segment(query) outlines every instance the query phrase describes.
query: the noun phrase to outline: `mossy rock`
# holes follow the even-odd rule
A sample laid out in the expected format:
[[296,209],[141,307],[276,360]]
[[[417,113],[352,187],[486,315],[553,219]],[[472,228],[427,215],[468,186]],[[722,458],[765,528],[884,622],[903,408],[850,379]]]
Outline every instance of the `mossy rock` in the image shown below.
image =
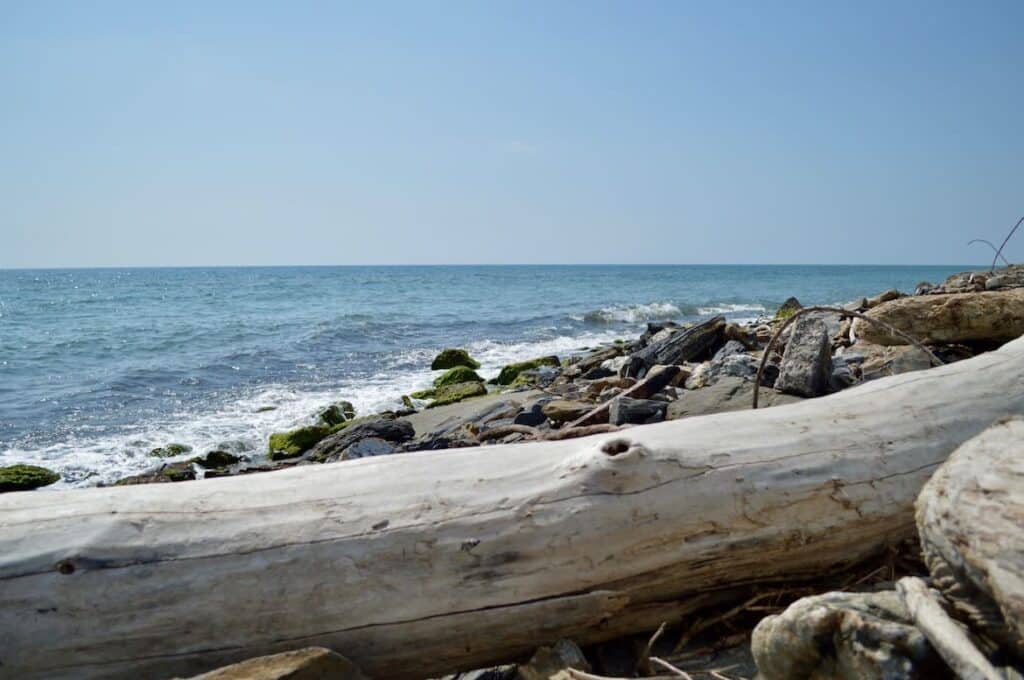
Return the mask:
[[205,457],[196,457],[189,462],[197,464],[205,469],[223,468],[239,462],[240,458],[228,452],[220,450],[215,450],[207,453]]
[[431,399],[435,396],[436,390],[432,389],[426,389],[413,392],[409,395],[412,399],[424,400]]
[[434,401],[429,404],[426,408],[431,408],[456,403],[472,397],[482,396],[487,394],[487,390],[482,382],[473,381],[444,386],[436,391]]
[[466,350],[453,348],[446,348],[437,355],[432,362],[431,366],[431,370],[442,370],[462,366],[471,369],[476,369],[480,368],[480,364],[470,356]]
[[334,426],[355,418],[356,411],[354,406],[349,401],[340,401],[329,406],[319,414],[319,421],[323,424],[329,426]]
[[60,479],[60,475],[46,468],[32,465],[18,464],[12,466],[0,467],[0,493],[6,492],[31,490],[54,483]]
[[[334,430],[334,428],[320,425],[314,425],[300,428],[286,432],[274,433],[269,436],[268,449],[271,460],[279,460],[296,457],[310,449]],[[340,424],[341,429],[353,420]]]
[[467,382],[483,382],[483,379],[472,369],[465,366],[457,366],[447,370],[444,374],[434,380],[434,385],[436,389],[444,386]]
[[167,458],[174,457],[188,453],[192,451],[192,447],[181,444],[173,443],[165,446],[153,449],[149,452],[150,456],[161,458]]
[[783,320],[787,319],[802,308],[801,303],[794,297],[789,297],[777,310],[774,318],[777,320]]
[[522,371],[538,368],[542,366],[559,367],[560,363],[558,357],[554,356],[547,356],[525,361],[506,365],[501,371],[494,382],[500,385],[511,385]]

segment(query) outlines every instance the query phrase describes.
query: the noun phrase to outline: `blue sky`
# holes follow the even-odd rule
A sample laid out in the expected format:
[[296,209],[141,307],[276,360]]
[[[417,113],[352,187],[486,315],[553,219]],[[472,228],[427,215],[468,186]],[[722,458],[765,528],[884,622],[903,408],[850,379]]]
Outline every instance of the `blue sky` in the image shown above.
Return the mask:
[[[643,2],[176,3],[2,3],[0,9],[0,267],[157,265],[467,263],[954,263],[986,261],[991,251],[965,245],[973,236],[999,241],[1024,210],[1024,2]],[[1024,237],[1007,248],[1010,258],[1024,259]]]

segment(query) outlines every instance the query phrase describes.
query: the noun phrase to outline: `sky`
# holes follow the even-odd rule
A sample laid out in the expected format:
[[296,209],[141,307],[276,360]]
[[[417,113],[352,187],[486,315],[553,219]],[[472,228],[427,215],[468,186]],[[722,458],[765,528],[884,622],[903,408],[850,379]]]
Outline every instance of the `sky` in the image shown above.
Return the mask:
[[[1003,2],[452,2],[5,2],[0,12],[0,267],[546,263],[792,263],[951,264],[989,261],[992,251],[966,241],[983,237],[998,243],[1024,212],[1024,2]],[[1024,259],[1024,234],[1007,247],[1008,258]]]

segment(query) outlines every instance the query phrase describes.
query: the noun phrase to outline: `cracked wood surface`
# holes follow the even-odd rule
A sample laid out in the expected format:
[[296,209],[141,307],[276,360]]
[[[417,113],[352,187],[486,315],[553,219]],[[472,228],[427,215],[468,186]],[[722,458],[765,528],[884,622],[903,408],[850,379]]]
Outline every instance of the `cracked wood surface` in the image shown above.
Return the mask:
[[651,628],[681,615],[717,591],[755,582],[806,577],[865,556],[914,533],[913,501],[933,470],[960,444],[1005,415],[1024,413],[1024,342],[1023,338],[989,354],[940,368],[879,380],[832,396],[782,407],[691,418],[581,439],[406,454],[245,476],[161,485],[0,494],[0,675],[25,678],[164,677],[193,674],[242,659],[310,645],[329,646],[353,660],[371,676],[424,677],[507,659],[562,636],[584,643]]

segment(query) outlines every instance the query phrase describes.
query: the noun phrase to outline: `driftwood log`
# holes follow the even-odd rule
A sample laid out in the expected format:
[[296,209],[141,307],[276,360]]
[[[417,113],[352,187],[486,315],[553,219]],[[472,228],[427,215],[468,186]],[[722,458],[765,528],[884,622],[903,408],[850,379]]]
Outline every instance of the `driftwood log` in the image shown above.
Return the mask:
[[378,678],[428,677],[514,657],[563,636],[583,644],[646,629],[678,617],[718,591],[756,582],[804,578],[863,557],[915,533],[913,503],[925,481],[956,447],[1005,415],[1024,413],[1024,338],[988,354],[936,369],[879,380],[834,395],[784,407],[692,418],[581,439],[387,456],[239,477],[161,485],[0,494],[0,675],[22,678],[161,677],[193,674],[250,657],[315,645],[335,649]]

